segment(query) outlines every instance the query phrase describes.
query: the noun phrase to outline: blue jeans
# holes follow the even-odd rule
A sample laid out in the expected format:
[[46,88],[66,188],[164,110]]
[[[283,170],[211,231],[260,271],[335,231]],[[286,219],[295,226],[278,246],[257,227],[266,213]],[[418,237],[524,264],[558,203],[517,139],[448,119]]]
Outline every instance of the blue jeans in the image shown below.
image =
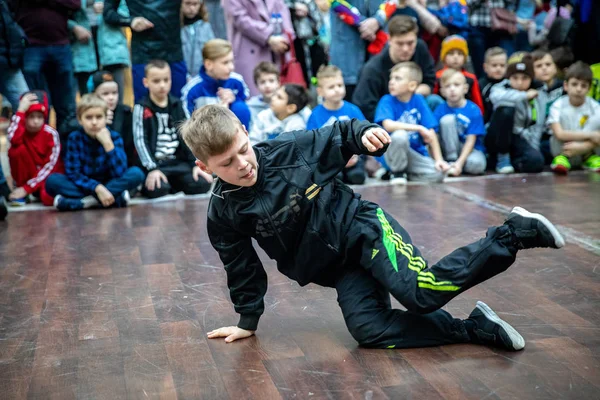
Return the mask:
[[29,90],[27,83],[20,69],[14,68],[3,70],[0,71],[0,92],[3,96],[11,105],[13,112],[16,112],[19,102],[20,96]]
[[[73,199],[81,199],[87,196],[88,194],[75,185],[66,175],[56,173],[49,176],[46,182],[46,190],[49,195],[53,197],[60,195]],[[130,191],[144,182],[145,176],[141,169],[137,167],[131,167],[126,170],[123,176],[111,180],[103,185],[116,197],[126,190]]]
[[75,117],[75,100],[73,88],[73,75],[72,54],[70,45],[54,45],[52,46],[30,46],[25,51],[23,72],[28,85],[31,90],[44,90],[48,89],[50,101],[56,112],[57,126],[59,132],[64,135],[71,132],[63,132]]
[[6,179],[3,173],[2,169],[2,165],[0,163],[0,185],[4,184],[6,183]]
[[515,37],[507,34],[495,32],[489,28],[481,27],[472,27],[468,37],[468,45],[472,60],[474,70],[477,77],[482,77],[484,73],[483,68],[484,58],[486,50],[492,47],[497,46],[501,47],[507,52],[508,56],[515,52]]
[[[186,76],[187,74],[187,69],[184,61],[174,62],[169,64],[171,71],[172,85],[170,93],[177,98],[181,98],[181,90],[187,82]],[[143,82],[145,64],[132,64],[132,73],[134,96],[136,103],[148,94],[148,89],[144,87]]]

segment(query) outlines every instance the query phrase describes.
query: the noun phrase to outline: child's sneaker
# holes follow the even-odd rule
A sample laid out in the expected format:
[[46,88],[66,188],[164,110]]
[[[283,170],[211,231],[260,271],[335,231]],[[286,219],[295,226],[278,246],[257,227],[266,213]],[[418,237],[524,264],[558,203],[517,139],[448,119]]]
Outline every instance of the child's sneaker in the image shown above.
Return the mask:
[[583,164],[583,168],[594,172],[600,172],[600,156],[593,154],[588,157],[588,158],[584,160]]
[[571,169],[571,165],[567,157],[563,155],[559,155],[555,157],[554,158],[551,164],[551,168],[554,173],[562,175],[566,175],[570,170]]
[[510,154],[508,153],[497,154],[496,172],[502,174],[511,174],[515,172],[514,168],[511,163]]
[[6,218],[8,211],[6,200],[4,197],[5,196],[0,196],[0,221],[2,221]]
[[130,201],[131,200],[130,195],[128,190],[124,190],[120,195],[115,198],[115,206],[119,208],[127,207]]
[[467,320],[472,322],[474,325],[471,337],[473,343],[489,345],[502,348],[511,351],[515,351],[522,350],[525,346],[525,340],[512,326],[498,316],[491,308],[479,300],[474,309],[469,316]]
[[77,199],[73,199],[67,198],[61,195],[57,195],[54,199],[53,205],[57,210],[62,211],[74,211],[84,209],[83,204],[81,200]]
[[23,198],[19,199],[14,199],[10,200],[10,205],[16,207],[18,207],[26,205],[26,198]]
[[559,248],[563,247],[565,243],[564,239],[553,224],[546,218],[540,214],[531,213],[520,207],[514,207],[504,223],[512,228],[517,241],[517,244],[520,249],[527,249],[539,247],[544,248]]

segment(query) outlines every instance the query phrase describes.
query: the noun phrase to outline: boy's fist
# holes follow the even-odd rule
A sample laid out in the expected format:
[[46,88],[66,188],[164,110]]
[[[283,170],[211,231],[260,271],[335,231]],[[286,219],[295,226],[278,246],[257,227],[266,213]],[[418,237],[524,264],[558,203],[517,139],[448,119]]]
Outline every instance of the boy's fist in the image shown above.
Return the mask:
[[384,129],[380,128],[369,128],[363,135],[361,139],[362,143],[369,152],[375,152],[391,142],[391,139],[388,133]]
[[32,93],[28,93],[22,97],[19,103],[18,111],[24,113],[29,109],[31,105],[39,103],[38,102],[36,94]]
[[538,91],[534,89],[529,89],[528,91],[527,89],[526,95],[528,100],[531,100],[537,97],[538,95]]
[[228,327],[223,327],[212,331],[207,334],[208,338],[211,339],[216,338],[225,337],[225,342],[230,343],[236,340],[246,338],[254,335],[254,331],[245,330],[240,328],[236,326],[230,326]]

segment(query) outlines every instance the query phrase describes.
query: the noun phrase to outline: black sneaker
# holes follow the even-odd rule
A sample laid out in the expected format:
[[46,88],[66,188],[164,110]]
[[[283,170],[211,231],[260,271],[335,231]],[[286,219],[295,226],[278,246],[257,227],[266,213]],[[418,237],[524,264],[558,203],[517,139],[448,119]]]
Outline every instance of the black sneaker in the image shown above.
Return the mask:
[[511,351],[515,351],[522,350],[525,345],[524,339],[511,325],[499,318],[493,310],[483,302],[478,301],[475,308],[467,318],[475,324],[473,331],[472,342],[476,343],[498,347]]
[[6,218],[8,211],[6,200],[4,196],[0,196],[0,221],[2,221]]
[[130,194],[128,190],[124,190],[120,195],[115,198],[115,206],[119,208],[127,207],[131,199]]
[[54,199],[54,203],[53,204],[56,209],[60,211],[72,211],[81,210],[84,208],[81,200],[77,199],[66,198],[61,195],[57,195]]
[[564,239],[553,224],[541,214],[531,213],[520,207],[514,207],[504,223],[512,228],[515,236],[517,240],[517,244],[520,249],[527,249],[539,247],[544,248],[562,248],[565,244]]

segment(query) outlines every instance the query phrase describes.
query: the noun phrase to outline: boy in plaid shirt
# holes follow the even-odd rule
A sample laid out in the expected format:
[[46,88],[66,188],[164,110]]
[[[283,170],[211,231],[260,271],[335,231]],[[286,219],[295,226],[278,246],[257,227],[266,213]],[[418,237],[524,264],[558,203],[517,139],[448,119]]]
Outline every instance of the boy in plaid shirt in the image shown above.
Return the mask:
[[51,196],[55,196],[54,205],[59,211],[73,211],[100,205],[105,208],[113,206],[120,207],[126,207],[130,198],[129,191],[143,183],[145,177],[142,171],[137,167],[127,167],[127,157],[124,150],[123,140],[119,134],[106,128],[107,104],[100,97],[94,94],[88,94],[83,96],[77,107],[77,118],[83,129],[72,132],[68,137],[65,164],[66,174],[54,174],[49,177],[46,184],[46,190]]

